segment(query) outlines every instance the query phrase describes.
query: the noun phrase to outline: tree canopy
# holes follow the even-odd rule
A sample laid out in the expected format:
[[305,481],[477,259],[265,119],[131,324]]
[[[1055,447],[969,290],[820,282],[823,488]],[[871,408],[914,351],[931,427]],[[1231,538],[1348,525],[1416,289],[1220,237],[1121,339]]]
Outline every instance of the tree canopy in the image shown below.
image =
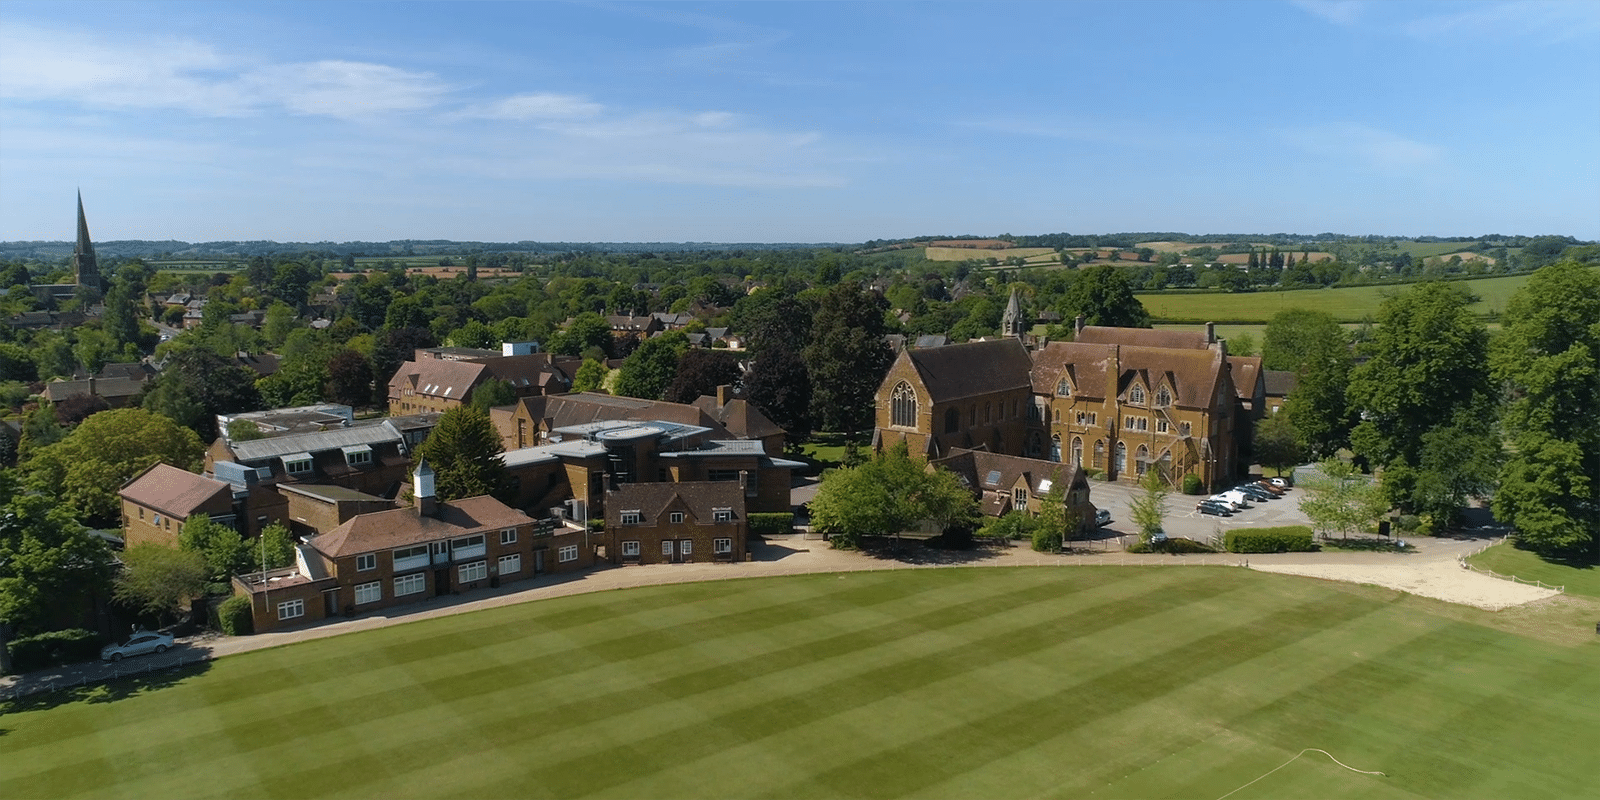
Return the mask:
[[903,441],[858,466],[838,468],[825,474],[817,495],[810,505],[813,526],[832,535],[836,547],[858,547],[863,536],[897,534],[929,519],[942,525],[970,524],[976,520],[977,504],[970,491],[950,472],[941,468],[930,469],[923,463],[911,458]]
[[1069,320],[1080,314],[1084,316],[1086,325],[1120,327],[1150,327],[1150,318],[1148,312],[1134,295],[1134,286],[1122,269],[1108,265],[1099,265],[1083,269],[1063,297],[1060,307],[1063,317]]
[[46,630],[55,612],[72,608],[86,598],[108,592],[113,568],[112,554],[103,540],[90,533],[74,517],[71,510],[45,494],[25,490],[12,470],[0,470],[0,622],[14,626],[24,636]]
[[34,452],[23,468],[30,485],[52,494],[79,513],[81,519],[97,524],[113,524],[119,517],[118,489],[136,475],[157,462],[196,472],[200,466],[205,449],[196,433],[166,417],[138,408],[109,410],[91,416],[60,441]]
[[418,460],[425,459],[436,473],[435,488],[438,500],[442,502],[488,494],[505,500],[511,488],[502,459],[504,448],[501,438],[484,412],[469,405],[446,410],[440,417],[435,428],[417,449]]
[[875,411],[875,393],[895,356],[884,339],[886,302],[882,296],[847,281],[832,287],[822,299],[812,326],[813,336],[803,353],[811,383],[811,421],[825,430],[853,433],[872,428]]

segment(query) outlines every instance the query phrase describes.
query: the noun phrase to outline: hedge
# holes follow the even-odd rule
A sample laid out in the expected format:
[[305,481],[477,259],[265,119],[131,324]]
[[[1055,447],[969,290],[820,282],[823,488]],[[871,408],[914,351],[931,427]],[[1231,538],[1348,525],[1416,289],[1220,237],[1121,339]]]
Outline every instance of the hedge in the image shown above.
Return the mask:
[[1228,552],[1241,553],[1262,553],[1310,551],[1314,549],[1312,529],[1308,526],[1283,526],[1267,528],[1239,529],[1228,531],[1224,537],[1225,548]]
[[748,513],[749,533],[753,535],[774,535],[791,533],[793,523],[793,514],[786,512],[770,512],[766,513]]
[[236,595],[225,600],[216,607],[217,627],[223,634],[232,636],[253,634],[252,606],[249,598],[242,595]]
[[11,640],[8,647],[12,660],[13,673],[20,673],[97,658],[100,651],[100,638],[96,633],[82,629],[66,629]]
[[1182,483],[1182,490],[1184,494],[1191,495],[1199,495],[1204,493],[1205,488],[1203,482],[1199,476],[1191,473],[1184,476]]

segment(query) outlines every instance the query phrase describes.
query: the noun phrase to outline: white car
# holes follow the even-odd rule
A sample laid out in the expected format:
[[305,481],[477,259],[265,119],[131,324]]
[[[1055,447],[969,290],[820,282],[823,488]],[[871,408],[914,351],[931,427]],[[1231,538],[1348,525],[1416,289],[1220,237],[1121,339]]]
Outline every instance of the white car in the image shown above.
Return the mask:
[[174,637],[167,633],[148,631],[141,631],[135,633],[126,643],[119,645],[109,645],[101,650],[101,660],[119,661],[124,657],[152,653],[163,654],[174,645]]
[[1287,490],[1292,487],[1291,486],[1287,479],[1280,477],[1275,477],[1270,479],[1271,484],[1279,488]]

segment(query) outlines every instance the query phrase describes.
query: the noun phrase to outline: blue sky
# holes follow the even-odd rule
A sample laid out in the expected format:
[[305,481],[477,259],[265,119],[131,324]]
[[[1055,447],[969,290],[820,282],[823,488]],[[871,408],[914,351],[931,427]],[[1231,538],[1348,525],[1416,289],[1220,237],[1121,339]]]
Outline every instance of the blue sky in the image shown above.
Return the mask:
[[71,238],[73,191],[80,186],[96,239],[688,241],[851,241],[919,235],[1129,231],[1363,233],[1401,235],[1564,234],[1600,239],[1600,2],[1508,3],[1291,2],[783,3],[38,3],[0,2],[0,240]]

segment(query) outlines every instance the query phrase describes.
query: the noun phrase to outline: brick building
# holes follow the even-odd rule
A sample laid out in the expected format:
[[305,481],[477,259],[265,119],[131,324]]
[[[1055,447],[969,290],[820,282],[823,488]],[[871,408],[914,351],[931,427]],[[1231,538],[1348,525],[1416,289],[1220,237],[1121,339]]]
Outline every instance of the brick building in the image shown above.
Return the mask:
[[606,493],[606,558],[614,564],[640,564],[734,562],[745,560],[748,531],[744,494],[737,484],[696,481],[679,483],[646,483],[626,484]]

